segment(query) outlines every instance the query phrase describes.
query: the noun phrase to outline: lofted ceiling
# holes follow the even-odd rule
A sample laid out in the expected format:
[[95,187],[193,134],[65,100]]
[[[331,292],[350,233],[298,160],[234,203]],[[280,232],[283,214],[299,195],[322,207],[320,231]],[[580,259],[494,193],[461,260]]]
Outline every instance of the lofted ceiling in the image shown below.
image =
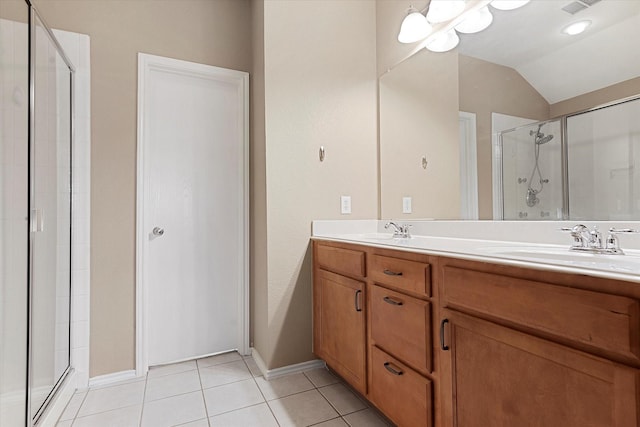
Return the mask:
[[[492,25],[484,31],[474,34],[460,34],[461,41],[458,47],[459,53],[514,68],[551,104],[640,76],[640,0],[582,0],[582,4],[572,0],[532,0],[522,8],[510,11],[502,11],[491,8],[494,18]],[[561,30],[568,25],[581,20],[591,20],[592,24],[584,33],[574,36],[565,35]],[[562,9],[566,6],[583,6],[587,3],[592,5],[572,14]]]

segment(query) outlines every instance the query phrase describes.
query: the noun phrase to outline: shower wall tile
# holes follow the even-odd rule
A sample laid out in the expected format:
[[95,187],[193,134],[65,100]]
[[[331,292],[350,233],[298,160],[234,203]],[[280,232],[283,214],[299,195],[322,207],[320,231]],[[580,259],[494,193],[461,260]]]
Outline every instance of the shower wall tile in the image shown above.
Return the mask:
[[89,269],[72,269],[72,281],[73,285],[72,290],[72,295],[75,296],[85,295],[89,295],[89,287],[90,273]]
[[72,323],[72,347],[89,347],[89,321],[77,321]]

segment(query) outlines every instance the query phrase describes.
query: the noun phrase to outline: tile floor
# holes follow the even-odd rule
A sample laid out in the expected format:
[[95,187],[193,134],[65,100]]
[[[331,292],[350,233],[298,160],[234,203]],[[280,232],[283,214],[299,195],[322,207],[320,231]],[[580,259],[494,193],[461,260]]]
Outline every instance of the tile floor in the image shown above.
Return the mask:
[[57,424],[58,427],[125,427],[132,426],[151,427],[174,426],[205,427],[210,426],[269,427],[273,426],[364,427],[390,426],[382,417],[338,378],[325,369],[316,369],[289,375],[267,381],[263,378],[253,359],[234,352],[186,362],[151,368],[146,378],[141,378],[103,387],[97,387],[74,395]]

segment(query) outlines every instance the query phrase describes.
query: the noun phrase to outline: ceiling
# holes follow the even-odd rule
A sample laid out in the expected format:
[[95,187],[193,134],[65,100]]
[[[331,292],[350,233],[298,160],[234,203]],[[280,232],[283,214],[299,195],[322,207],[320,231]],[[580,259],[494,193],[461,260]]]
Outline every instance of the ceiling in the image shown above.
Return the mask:
[[[551,104],[636,77],[640,76],[640,0],[601,0],[573,15],[561,9],[576,1],[570,0],[532,0],[522,8],[510,11],[502,11],[491,8],[494,18],[492,25],[484,31],[474,34],[460,34],[461,41],[458,47],[459,53],[514,68]],[[570,36],[560,32],[565,26],[581,20],[591,20],[592,24],[583,34]],[[590,4],[594,0],[582,0]]]

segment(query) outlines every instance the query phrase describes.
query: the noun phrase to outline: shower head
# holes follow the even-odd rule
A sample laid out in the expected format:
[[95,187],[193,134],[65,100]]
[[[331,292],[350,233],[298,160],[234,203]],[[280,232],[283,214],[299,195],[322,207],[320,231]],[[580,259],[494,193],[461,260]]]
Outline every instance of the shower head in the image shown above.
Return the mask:
[[540,135],[536,136],[535,143],[538,145],[542,145],[547,143],[553,139],[554,137],[554,135],[550,134],[546,136],[543,135],[545,134],[538,134]]

